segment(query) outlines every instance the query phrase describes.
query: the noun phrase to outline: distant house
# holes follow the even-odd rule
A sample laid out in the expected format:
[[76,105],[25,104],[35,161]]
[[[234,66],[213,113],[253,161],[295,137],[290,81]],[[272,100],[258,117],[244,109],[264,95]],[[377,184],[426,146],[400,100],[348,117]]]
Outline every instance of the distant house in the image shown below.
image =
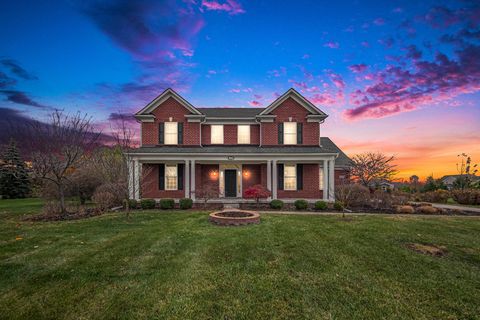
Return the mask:
[[370,183],[370,188],[375,189],[381,190],[387,192],[385,191],[393,190],[395,189],[395,185],[393,182],[386,180],[377,180]]
[[[448,190],[451,190],[453,187],[454,182],[459,178],[463,176],[467,176],[468,175],[462,175],[458,174],[456,175],[446,175],[444,176],[440,179],[445,186],[446,186]],[[472,182],[479,180],[480,180],[480,178],[479,176],[471,175],[471,174],[467,177],[471,177],[470,178]]]

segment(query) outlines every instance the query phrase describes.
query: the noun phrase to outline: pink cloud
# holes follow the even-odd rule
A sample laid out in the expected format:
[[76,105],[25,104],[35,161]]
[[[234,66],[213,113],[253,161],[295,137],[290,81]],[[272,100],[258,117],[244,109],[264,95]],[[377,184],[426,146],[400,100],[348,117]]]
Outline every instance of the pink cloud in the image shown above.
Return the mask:
[[240,93],[241,91],[241,90],[237,88],[232,88],[234,89],[230,89],[229,92],[236,93]]
[[339,44],[340,43],[331,41],[326,43],[322,46],[327,47],[332,49],[336,49],[339,48]]
[[240,3],[239,3],[234,0],[227,0],[223,3],[214,0],[210,1],[206,0],[202,0],[201,6],[205,8],[206,10],[217,11],[223,11],[227,12],[231,15],[242,14],[246,12],[242,7]]
[[276,69],[269,71],[268,70],[268,74],[272,75],[274,77],[280,77],[285,75],[286,73],[286,68],[284,67],[280,67],[279,69]]
[[250,106],[255,107],[261,106],[262,104],[261,102],[254,100],[252,101],[250,101],[249,104]]
[[357,64],[349,66],[349,69],[354,73],[360,73],[365,71],[368,67],[367,65],[363,64]]

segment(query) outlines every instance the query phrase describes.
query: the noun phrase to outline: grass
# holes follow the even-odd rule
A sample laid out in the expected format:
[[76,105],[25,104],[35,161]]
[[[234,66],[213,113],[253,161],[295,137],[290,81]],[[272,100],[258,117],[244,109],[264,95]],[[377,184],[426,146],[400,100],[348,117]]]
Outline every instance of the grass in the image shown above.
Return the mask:
[[[263,215],[261,225],[232,228],[209,225],[203,212],[183,212],[149,211],[135,213],[129,222],[122,214],[111,214],[80,221],[37,223],[20,221],[20,215],[41,204],[32,200],[2,200],[0,206],[0,318],[11,319],[102,319],[106,318],[125,319],[145,318],[150,319],[434,319],[476,319],[480,313],[480,218],[448,217],[356,216],[346,221],[337,216]],[[445,247],[447,254],[441,258],[417,253],[407,248],[410,243],[429,244]]]

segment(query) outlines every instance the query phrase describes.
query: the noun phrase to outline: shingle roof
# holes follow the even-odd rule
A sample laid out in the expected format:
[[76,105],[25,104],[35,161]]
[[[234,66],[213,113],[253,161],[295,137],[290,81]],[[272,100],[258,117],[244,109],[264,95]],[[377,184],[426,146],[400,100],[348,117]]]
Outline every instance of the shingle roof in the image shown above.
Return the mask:
[[141,147],[132,151],[131,153],[149,153],[153,154],[160,153],[180,153],[184,154],[199,153],[219,153],[223,154],[250,153],[254,154],[277,153],[289,153],[293,154],[300,153],[319,154],[338,153],[339,155],[336,161],[336,165],[343,166],[349,166],[351,161],[346,154],[342,151],[327,137],[321,137],[321,146],[274,146],[270,147],[248,146],[185,146],[179,147],[175,146],[145,147]]
[[197,110],[209,117],[229,118],[242,117],[252,118],[259,113],[265,109],[263,108],[197,108]]

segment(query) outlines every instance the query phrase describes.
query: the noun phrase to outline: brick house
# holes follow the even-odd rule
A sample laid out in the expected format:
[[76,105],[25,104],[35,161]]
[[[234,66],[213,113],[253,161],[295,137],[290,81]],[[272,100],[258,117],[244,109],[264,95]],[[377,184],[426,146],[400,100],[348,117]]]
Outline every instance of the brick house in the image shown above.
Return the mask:
[[192,198],[195,202],[199,190],[210,184],[217,193],[217,202],[246,202],[244,191],[249,187],[259,183],[271,191],[271,198],[288,202],[298,199],[333,201],[335,185],[345,178],[350,160],[328,137],[321,136],[321,127],[328,116],[292,88],[265,108],[196,108],[171,89],[167,89],[134,116],[141,124],[141,146],[129,153],[130,163],[130,177],[129,182],[130,196],[135,199],[146,198]]

